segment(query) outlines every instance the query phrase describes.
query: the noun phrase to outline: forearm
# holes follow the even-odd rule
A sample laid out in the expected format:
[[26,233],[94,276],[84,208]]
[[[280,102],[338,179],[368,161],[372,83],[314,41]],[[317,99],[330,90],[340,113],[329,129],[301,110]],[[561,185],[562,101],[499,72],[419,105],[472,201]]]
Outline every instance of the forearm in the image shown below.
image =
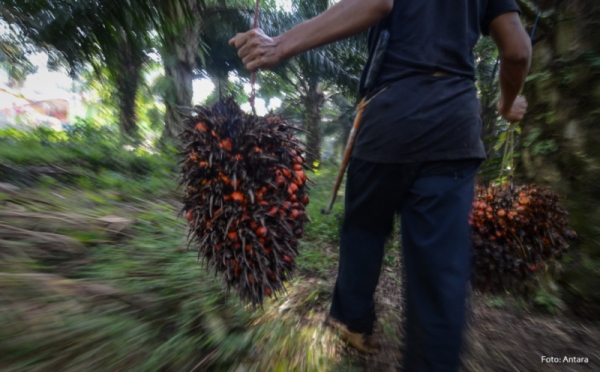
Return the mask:
[[274,39],[278,43],[284,60],[314,48],[353,36],[372,27],[389,14],[393,6],[393,0],[342,0],[318,16],[293,28]]
[[500,97],[499,106],[506,109],[511,108],[516,98],[520,92],[525,82],[529,69],[531,60],[529,56],[518,59],[513,59],[501,58],[500,76],[499,79],[501,96]]
[[490,26],[491,35],[498,47],[499,51],[501,64],[500,71],[500,87],[501,95],[499,104],[499,108],[506,112],[510,110],[515,100],[523,86],[530,67],[532,50],[530,38],[525,31],[516,12],[510,12],[502,15],[493,20]]

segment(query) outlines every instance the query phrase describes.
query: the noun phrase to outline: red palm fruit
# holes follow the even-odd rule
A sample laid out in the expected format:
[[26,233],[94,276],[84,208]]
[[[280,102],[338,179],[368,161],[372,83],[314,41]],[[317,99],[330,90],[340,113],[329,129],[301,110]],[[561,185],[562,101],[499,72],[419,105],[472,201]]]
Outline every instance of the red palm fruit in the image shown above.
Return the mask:
[[262,227],[260,227],[256,229],[256,233],[258,236],[265,237],[267,234],[267,230],[266,228],[261,226]]
[[523,197],[519,199],[519,203],[523,205],[531,204],[530,203],[530,199],[526,197]]
[[532,273],[533,272],[537,271],[537,265],[533,264],[529,265],[529,269]]
[[190,210],[187,212],[186,219],[191,222],[193,218],[193,210]]
[[296,173],[296,174],[300,179],[304,183],[307,179],[307,177],[305,173],[302,170],[294,172]]
[[267,286],[264,290],[264,294],[268,296],[270,296],[272,292],[273,291],[269,288]]
[[231,195],[232,200],[236,202],[242,203],[244,201],[244,197],[242,193],[238,191],[234,191]]
[[196,129],[201,132],[205,132],[207,131],[207,127],[204,123],[200,122],[199,121],[196,125]]
[[302,198],[301,201],[302,204],[306,206],[307,205],[309,204],[309,196],[305,194]]
[[229,184],[230,182],[229,177],[225,174],[223,172],[219,172],[219,175],[221,179],[224,182],[222,183]]
[[278,210],[279,209],[275,206],[273,206],[268,212],[269,215],[271,216],[275,216],[277,214]]
[[503,209],[501,209],[497,211],[497,215],[500,217],[504,217],[506,215],[506,211]]
[[[208,267],[212,267],[222,274],[225,286],[236,291],[243,300],[258,304],[266,298],[265,293],[275,294],[276,289],[283,289],[283,282],[296,270],[295,257],[306,219],[303,204],[307,203],[308,179],[302,170],[305,162],[302,155],[303,151],[287,123],[278,116],[259,117],[245,114],[233,101],[222,101],[212,108],[194,108],[191,115],[184,118],[184,124],[187,128],[182,135],[184,147],[183,180],[185,187],[183,215],[187,216],[192,209],[191,222],[193,241],[198,242],[200,255],[207,260]],[[279,249],[286,249],[286,260]],[[253,283],[249,285],[248,273]],[[262,283],[263,277],[270,283]],[[287,209],[282,208],[285,201]]]
[[282,257],[284,261],[289,263],[293,261],[293,259],[289,256],[284,254]]
[[275,178],[275,182],[280,186],[285,185],[286,182],[284,177],[280,175]]

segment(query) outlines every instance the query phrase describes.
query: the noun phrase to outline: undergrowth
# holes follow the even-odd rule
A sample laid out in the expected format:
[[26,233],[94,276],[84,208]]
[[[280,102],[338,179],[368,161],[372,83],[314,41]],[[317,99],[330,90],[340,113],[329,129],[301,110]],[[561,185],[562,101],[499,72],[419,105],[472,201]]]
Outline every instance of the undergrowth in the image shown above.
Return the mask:
[[[140,145],[131,148],[93,130],[85,135],[43,132],[3,134],[0,139],[0,182],[9,182],[19,187],[0,190],[0,323],[0,369],[7,371],[312,371],[331,370],[336,362],[337,339],[320,325],[298,325],[295,315],[279,311],[283,298],[270,302],[262,309],[253,309],[239,302],[235,296],[224,293],[218,279],[210,276],[198,261],[194,246],[186,247],[186,223],[177,217],[179,205],[176,193],[176,159],[171,152],[154,153]],[[309,213],[314,222],[307,230],[299,262],[300,272],[327,273],[336,263],[335,253],[324,253],[320,246],[337,241],[339,219],[320,214],[331,189],[330,180],[334,167],[325,167],[312,177],[318,185],[313,188]],[[59,173],[40,173],[39,166],[60,169]]]

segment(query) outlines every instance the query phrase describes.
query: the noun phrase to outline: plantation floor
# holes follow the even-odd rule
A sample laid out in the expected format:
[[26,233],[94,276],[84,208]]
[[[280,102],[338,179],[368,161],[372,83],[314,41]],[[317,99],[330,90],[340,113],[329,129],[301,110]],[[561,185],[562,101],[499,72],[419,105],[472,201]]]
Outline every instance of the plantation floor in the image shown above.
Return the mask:
[[[462,371],[596,371],[600,370],[600,324],[586,322],[563,315],[548,315],[511,296],[495,297],[475,293],[471,299],[471,309]],[[378,356],[364,356],[349,348],[339,348],[341,361],[338,365],[339,370],[360,371],[401,371],[402,310],[401,261],[399,255],[393,253],[386,256],[376,296],[376,305],[379,318],[375,333],[383,349]],[[297,306],[298,317],[305,321],[320,322],[325,318],[331,298],[331,292],[335,279],[335,268],[326,274],[315,277],[304,271],[302,280],[294,288],[294,296],[289,300],[302,302],[313,293],[324,294],[310,306]],[[541,356],[554,357],[588,357],[588,363],[572,364],[550,364],[541,362]],[[324,259],[338,260],[333,246],[322,248]]]
[[[61,188],[24,190],[2,187],[0,191],[0,319],[0,371],[316,371],[396,371],[400,364],[402,328],[401,260],[393,246],[386,255],[376,298],[379,320],[375,331],[383,350],[378,356],[364,357],[342,344],[334,331],[323,325],[330,303],[338,256],[337,246],[332,238],[312,235],[303,241],[299,275],[289,286],[288,295],[268,303],[263,310],[252,310],[223,295],[217,283],[202,272],[193,252],[186,251],[183,222],[174,217],[178,205],[165,195],[149,200],[108,191],[93,192]],[[587,323],[562,315],[546,315],[514,298],[474,295],[464,366],[464,371],[600,371],[600,325]],[[541,356],[568,357],[588,357],[588,364],[542,364]],[[314,216],[314,226],[333,226],[335,217]]]

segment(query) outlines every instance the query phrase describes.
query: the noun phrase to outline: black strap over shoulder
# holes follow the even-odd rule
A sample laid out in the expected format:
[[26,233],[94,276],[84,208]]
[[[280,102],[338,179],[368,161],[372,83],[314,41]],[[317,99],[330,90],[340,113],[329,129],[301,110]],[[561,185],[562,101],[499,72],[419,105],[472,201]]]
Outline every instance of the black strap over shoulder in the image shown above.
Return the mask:
[[[389,36],[389,23],[391,19],[391,14],[381,21],[369,31],[368,42],[368,59],[360,77],[359,90],[359,98],[365,97],[369,94],[369,90],[373,87],[376,82],[378,72],[378,68],[373,69],[373,60],[382,59],[385,52],[385,48],[382,48],[382,36],[386,38],[384,42],[387,46],[387,39]],[[387,35],[383,32],[386,31]]]

